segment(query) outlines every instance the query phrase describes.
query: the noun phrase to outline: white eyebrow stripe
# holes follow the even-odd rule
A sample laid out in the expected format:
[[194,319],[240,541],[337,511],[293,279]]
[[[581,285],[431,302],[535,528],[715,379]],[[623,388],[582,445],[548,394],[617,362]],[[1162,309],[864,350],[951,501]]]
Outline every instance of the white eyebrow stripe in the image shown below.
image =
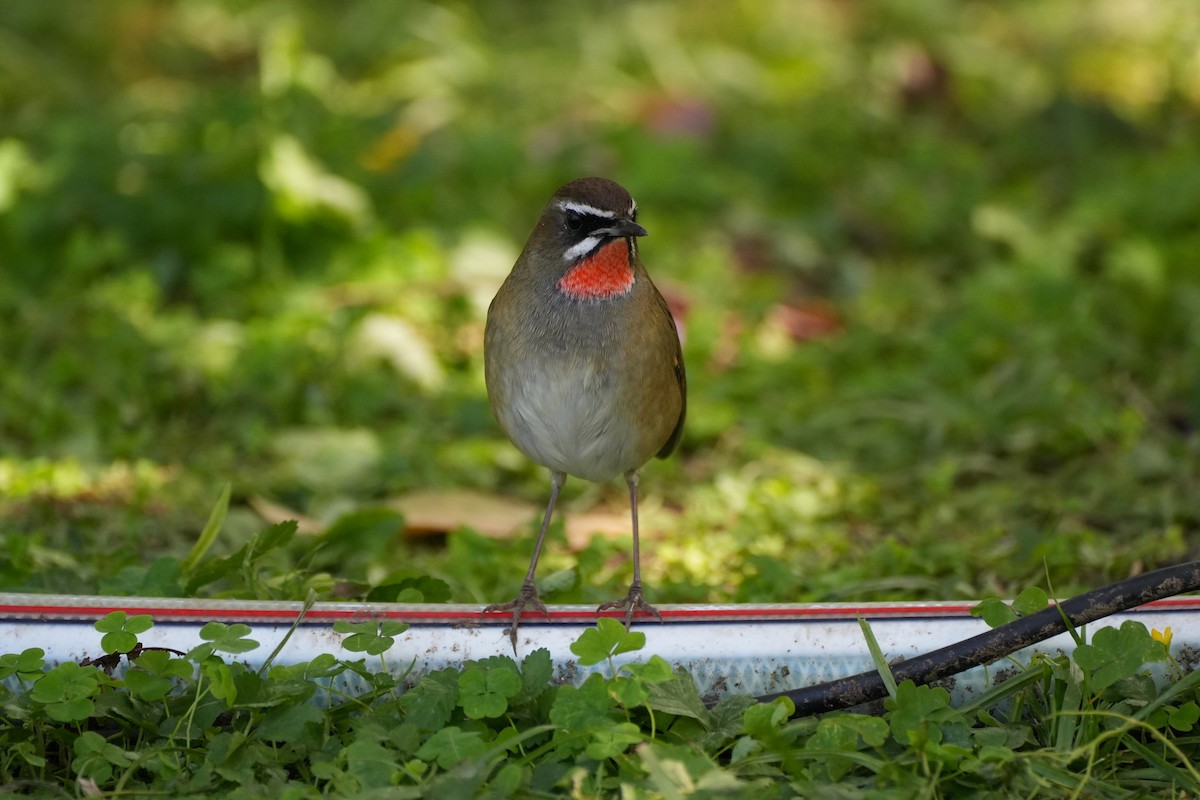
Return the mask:
[[588,236],[565,251],[563,255],[564,261],[571,262],[585,255],[596,247],[601,243],[602,238],[598,236]]
[[611,211],[599,209],[589,205],[572,201],[564,200],[557,204],[561,210],[573,211],[577,213],[611,219],[615,218],[615,213]]
[[636,200],[632,200],[629,212],[630,217],[633,217],[636,213],[638,208]]

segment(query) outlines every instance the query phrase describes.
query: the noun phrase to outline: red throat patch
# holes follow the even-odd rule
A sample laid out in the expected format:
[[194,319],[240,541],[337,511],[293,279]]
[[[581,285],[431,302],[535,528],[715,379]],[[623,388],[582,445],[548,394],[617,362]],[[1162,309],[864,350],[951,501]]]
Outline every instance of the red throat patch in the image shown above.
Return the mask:
[[622,237],[603,246],[595,253],[570,269],[559,281],[559,288],[570,297],[578,299],[603,299],[623,294],[629,291],[634,282],[634,274],[630,262],[629,242]]

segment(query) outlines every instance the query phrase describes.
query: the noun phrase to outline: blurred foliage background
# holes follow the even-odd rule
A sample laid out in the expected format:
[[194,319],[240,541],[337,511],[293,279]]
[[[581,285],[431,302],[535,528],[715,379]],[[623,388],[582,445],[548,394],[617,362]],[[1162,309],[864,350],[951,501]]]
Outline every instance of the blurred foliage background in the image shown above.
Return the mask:
[[[685,327],[691,406],[681,456],[647,468],[642,482],[652,602],[855,600],[975,597],[1048,581],[1059,594],[1195,555],[1200,518],[1200,7],[1190,0],[1052,0],[1015,4],[946,0],[549,3],[376,0],[339,4],[66,0],[0,4],[0,589],[178,593],[177,567],[226,481],[235,496],[215,553],[232,553],[271,518],[303,517],[305,534],[265,563],[258,595],[360,594],[419,572],[447,582],[424,597],[476,603],[510,597],[528,558],[527,542],[485,536],[457,501],[443,500],[446,535],[407,535],[396,502],[419,491],[527,500],[519,535],[527,538],[547,492],[546,476],[506,443],[491,417],[482,381],[483,314],[549,194],[565,180],[594,173],[620,180],[637,197],[649,236],[642,255]],[[629,575],[627,535],[567,539],[560,523],[543,569],[546,600],[598,602],[622,592]],[[624,488],[572,482],[563,508],[625,520]]]

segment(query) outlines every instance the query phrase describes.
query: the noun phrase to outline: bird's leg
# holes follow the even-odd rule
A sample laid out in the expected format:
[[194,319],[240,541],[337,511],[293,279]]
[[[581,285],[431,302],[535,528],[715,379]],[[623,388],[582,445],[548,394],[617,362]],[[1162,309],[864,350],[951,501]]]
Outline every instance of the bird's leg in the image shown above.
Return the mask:
[[511,602],[490,605],[484,608],[483,613],[513,611],[512,624],[508,631],[510,640],[516,654],[517,631],[522,614],[527,605],[549,618],[549,612],[538,596],[534,578],[539,557],[557,499],[566,478],[563,472],[551,471],[551,492],[548,504],[535,545],[529,568],[517,597]]
[[604,603],[598,607],[597,612],[613,609],[626,609],[625,622],[626,630],[630,628],[635,611],[640,610],[652,614],[661,622],[662,618],[658,610],[646,602],[644,598],[640,570],[640,552],[638,522],[638,509],[637,490],[639,474],[635,469],[625,474],[630,496],[632,522],[634,575],[629,591],[625,598]]

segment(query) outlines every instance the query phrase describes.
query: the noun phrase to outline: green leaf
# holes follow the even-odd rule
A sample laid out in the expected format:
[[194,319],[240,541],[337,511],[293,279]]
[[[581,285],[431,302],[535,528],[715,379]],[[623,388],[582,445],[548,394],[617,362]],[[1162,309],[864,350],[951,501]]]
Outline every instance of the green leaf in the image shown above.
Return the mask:
[[251,553],[253,558],[258,558],[267,553],[287,546],[293,539],[298,528],[298,523],[293,520],[287,520],[264,528],[257,532],[251,540]]
[[214,735],[207,745],[207,762],[215,766],[215,772],[226,780],[243,784],[251,782],[254,777],[256,763],[266,759],[268,750],[257,740],[252,741],[244,731],[223,731]]
[[763,744],[753,737],[747,735],[738,737],[730,751],[730,761],[733,765],[753,754],[763,750]]
[[1188,701],[1177,708],[1168,706],[1168,724],[1174,729],[1181,732],[1191,732],[1200,720],[1200,708],[1195,701]]
[[450,719],[457,702],[459,673],[455,670],[447,668],[430,673],[421,678],[417,685],[402,696],[400,700],[401,707],[406,711],[407,719],[422,730],[430,731],[442,728]]
[[886,740],[889,729],[888,723],[879,718],[852,714],[835,714],[821,719],[815,733],[804,743],[804,749],[811,751],[824,751],[828,754],[821,760],[829,776],[834,781],[839,781],[858,763],[853,759],[835,754],[842,752],[857,752],[863,745],[880,748]]
[[1123,678],[1129,677],[1141,670],[1146,663],[1166,660],[1168,656],[1166,649],[1160,642],[1154,640],[1144,625],[1138,621],[1127,620],[1118,628],[1106,627],[1094,632],[1091,643],[1078,646],[1074,652],[1073,658],[1078,666],[1088,672],[1090,684],[1093,691],[1099,692]]
[[883,682],[889,697],[896,697],[896,683],[890,667],[882,650],[867,620],[859,617],[858,623],[862,632],[874,665]]
[[425,761],[434,761],[445,770],[464,760],[477,757],[485,753],[489,747],[477,731],[464,731],[455,725],[436,731],[417,752],[417,757]]
[[885,707],[891,710],[888,719],[894,739],[903,746],[913,745],[919,738],[939,743],[944,735],[938,722],[952,718],[956,714],[950,706],[949,692],[940,687],[918,686],[910,679],[898,684],[896,697],[885,700]]
[[[395,536],[404,529],[404,517],[393,509],[375,507],[357,509],[339,517],[321,534],[322,550],[327,557],[343,561],[362,558],[371,561],[382,561],[388,549],[394,547]],[[408,584],[401,578],[403,584],[420,588],[420,582]]]
[[148,567],[138,564],[124,566],[114,575],[102,578],[100,582],[100,593],[110,595],[149,597],[173,597],[183,595],[179,581],[181,573],[178,559],[173,556],[165,555],[159,557]]
[[100,784],[105,784],[111,779],[114,766],[124,768],[131,763],[129,756],[117,746],[108,742],[98,733],[91,731],[85,731],[73,740],[72,747],[75,756],[71,764],[72,769],[76,774],[90,778]]
[[217,538],[227,513],[231,496],[231,484],[227,482],[223,487],[221,494],[197,540],[180,566],[181,573],[187,577],[191,574]]
[[788,697],[779,697],[769,703],[759,703],[746,708],[743,718],[741,732],[760,740],[768,740],[778,733],[781,726],[786,723],[795,710],[794,704]]
[[479,667],[472,667],[467,669],[459,676],[458,685],[459,690],[458,701],[467,717],[473,719],[494,718],[503,715],[507,709],[507,700],[520,693],[522,686],[521,679],[513,667],[499,667],[485,670]]
[[40,676],[31,687],[30,698],[37,703],[44,704],[46,713],[50,718],[60,722],[78,722],[89,718],[95,710],[93,699],[98,693],[99,681],[96,668],[92,666],[83,667],[73,662],[65,662]]
[[150,702],[157,702],[166,696],[170,690],[172,685],[170,680],[161,676],[152,674],[144,670],[133,668],[126,672],[123,679],[125,686],[136,696],[143,700]]
[[193,595],[201,588],[222,579],[229,579],[240,582],[242,577],[242,569],[249,546],[245,545],[227,557],[210,559],[194,567],[187,582],[184,594]]
[[643,663],[632,663],[621,666],[621,671],[643,683],[650,684],[669,681],[676,677],[669,663],[660,656],[655,655]]
[[626,631],[622,623],[612,618],[603,617],[597,620],[596,627],[585,630],[581,635],[570,647],[571,652],[579,657],[579,663],[584,666],[591,666],[618,654],[642,649],[645,645],[645,634],[638,631]]
[[182,658],[169,658],[161,673],[164,677],[190,678],[194,673],[194,667],[186,660]]
[[615,757],[623,753],[631,747],[645,740],[638,726],[629,722],[617,722],[607,719],[605,723],[593,728],[589,733],[588,743],[585,750],[589,757],[597,760]]
[[126,653],[133,651],[138,642],[137,635],[150,629],[153,625],[152,618],[148,615],[138,615],[131,617],[127,617],[125,612],[118,610],[110,613],[96,622],[94,626],[97,631],[105,633],[101,640],[101,648],[107,653],[115,652]]
[[971,756],[972,752],[969,748],[946,742],[925,741],[922,746],[920,751],[925,758],[935,762],[940,762],[946,769],[957,769],[964,758]]
[[330,653],[322,653],[303,666],[303,677],[308,680],[333,677],[342,674],[347,666]]
[[135,661],[135,669],[166,677],[187,678],[194,674],[194,668],[192,664],[183,658],[176,658],[169,652],[164,650],[144,649]]
[[997,628],[1016,620],[1017,615],[1010,606],[998,598],[987,598],[971,609],[971,616],[982,618],[989,627]]
[[302,740],[306,736],[305,729],[307,725],[319,730],[325,723],[325,716],[319,708],[307,702],[298,702],[269,710],[252,734],[261,740],[279,742],[294,742]]
[[346,764],[346,772],[355,779],[355,790],[380,789],[391,785],[398,770],[395,754],[378,742],[363,738],[356,738],[341,751]]
[[80,722],[91,717],[95,710],[95,706],[92,700],[87,698],[77,698],[77,699],[48,704],[46,708],[47,716],[56,721],[65,723],[74,722]]
[[259,642],[246,638],[251,631],[249,626],[239,623],[228,625],[224,623],[213,621],[204,625],[199,632],[200,637],[209,644],[199,646],[189,653],[189,657],[207,647],[209,652],[223,652],[237,654],[252,651],[260,646]]
[[118,610],[111,612],[94,623],[94,629],[101,633],[108,632],[119,631],[123,629],[126,618],[126,612]]
[[408,625],[402,622],[381,620],[377,621],[371,620],[360,622],[354,622],[347,620],[340,620],[334,623],[333,630],[338,633],[350,633],[342,642],[342,647],[351,652],[365,652],[372,656],[384,653],[394,645],[395,637],[408,629]]
[[108,743],[100,734],[92,731],[85,731],[78,736],[72,744],[72,748],[76,755],[98,755],[107,747]]
[[411,572],[403,572],[390,574],[381,584],[371,589],[366,598],[367,602],[404,603],[447,603],[451,597],[451,588],[445,581],[423,574]]
[[1137,706],[1143,706],[1155,700],[1159,694],[1159,690],[1153,678],[1148,674],[1142,671],[1115,681],[1110,688],[1111,696],[1115,699]]
[[626,709],[633,709],[645,703],[648,697],[646,685],[640,681],[622,676],[608,680],[609,691],[619,705]]
[[648,688],[647,704],[652,710],[698,719],[709,731],[713,727],[712,716],[699,695],[695,682],[687,671],[681,667],[672,674],[675,679],[651,684]]
[[887,739],[889,728],[888,723],[882,719],[873,716],[854,714],[843,714],[840,724],[844,727],[855,731],[866,746],[875,747],[882,747]]
[[120,653],[126,653],[132,651],[136,646],[138,641],[136,635],[122,631],[110,632],[101,638],[101,648],[104,652],[109,653],[115,652]]
[[568,731],[586,730],[591,727],[605,725],[609,719],[608,714],[616,706],[609,693],[606,682],[602,676],[594,673],[587,678],[579,687],[569,686],[560,687],[554,699],[549,715],[550,721]]
[[230,667],[217,656],[211,655],[200,662],[201,674],[210,681],[209,690],[213,696],[225,702],[226,706],[232,706],[237,700],[237,688]]
[[523,660],[520,669],[524,691],[531,697],[536,697],[549,686],[550,680],[553,674],[553,663],[548,649],[540,648],[528,654]]
[[[636,748],[636,756],[649,778],[651,786],[656,790],[653,796],[668,798],[696,797],[701,798],[744,798],[757,796],[753,790],[728,771],[720,768],[711,759],[691,748],[676,746],[657,741],[644,743]],[[765,790],[765,785],[758,792]]]
[[1020,593],[1014,600],[1012,604],[1012,609],[1018,616],[1028,616],[1049,607],[1049,598],[1045,591],[1037,587],[1029,587]]
[[388,637],[395,637],[407,631],[409,627],[408,623],[392,620],[382,620],[379,624],[379,631],[381,635]]
[[13,752],[23,761],[36,769],[40,770],[47,766],[48,760],[44,756],[39,754],[39,750],[32,741],[24,741],[22,742],[17,742],[13,748]]
[[502,797],[510,797],[516,795],[524,777],[528,772],[528,767],[513,763],[508,763],[500,769],[492,779],[490,783],[492,790]]
[[15,675],[22,680],[31,680],[41,675],[41,671],[45,663],[44,659],[45,651],[41,648],[28,648],[17,654],[8,653],[0,656],[0,681],[4,680]]
[[[711,733],[710,740],[718,746],[734,738],[742,729],[744,715],[747,709],[756,704],[754,699],[746,695],[732,694],[723,698],[708,712],[709,718],[707,725]],[[668,685],[652,686],[650,703],[653,709],[657,689]],[[685,706],[689,701],[684,700]]]

